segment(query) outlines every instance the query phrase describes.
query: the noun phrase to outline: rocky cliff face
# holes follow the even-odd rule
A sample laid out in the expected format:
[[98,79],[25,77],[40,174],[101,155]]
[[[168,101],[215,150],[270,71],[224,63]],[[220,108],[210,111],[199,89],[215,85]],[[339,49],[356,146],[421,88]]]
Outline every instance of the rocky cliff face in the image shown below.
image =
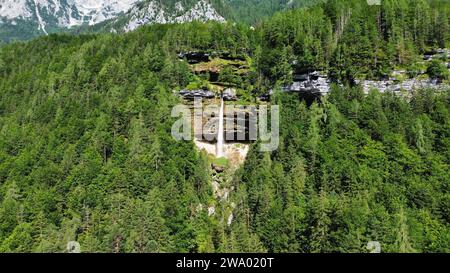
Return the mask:
[[165,6],[158,1],[151,1],[135,6],[127,13],[126,18],[125,25],[123,26],[123,30],[130,31],[140,26],[148,24],[157,23],[163,24],[170,23],[179,23],[192,21],[196,20],[201,21],[211,21],[209,20],[224,22],[225,20],[215,9],[209,1],[202,0],[192,4],[187,4],[180,1],[175,3],[174,7],[169,7]]
[[93,25],[115,17],[128,11],[139,0],[0,0],[0,40],[22,39],[31,38],[39,35],[43,35],[65,29],[86,24]]

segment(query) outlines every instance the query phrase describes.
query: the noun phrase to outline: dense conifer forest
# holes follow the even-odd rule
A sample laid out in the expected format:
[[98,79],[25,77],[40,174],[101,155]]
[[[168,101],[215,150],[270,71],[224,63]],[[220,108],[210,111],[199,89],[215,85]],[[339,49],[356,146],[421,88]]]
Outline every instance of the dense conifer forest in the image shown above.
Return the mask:
[[[394,69],[405,69],[411,77],[422,76],[448,84],[447,55],[424,64],[423,55],[441,48],[450,48],[450,2],[437,0],[384,0],[381,6],[369,6],[362,0],[322,1],[313,7],[283,11],[252,26],[245,23],[193,23],[145,26],[129,33],[119,34],[104,33],[84,35],[54,34],[27,42],[16,42],[0,46],[0,252],[65,252],[68,241],[79,241],[83,252],[353,252],[367,252],[366,246],[369,241],[379,241],[383,252],[450,252],[449,194],[450,90],[417,89],[405,95],[373,89],[367,95],[356,81],[363,79],[377,80],[390,75]],[[224,52],[249,63],[248,73],[236,75],[224,68],[219,79],[234,86],[240,95],[242,103],[257,103],[256,97],[274,88],[270,103],[281,106],[280,147],[272,153],[260,153],[259,142],[252,143],[245,163],[228,178],[235,191],[229,197],[235,205],[233,222],[228,224],[213,196],[210,157],[196,149],[193,142],[175,141],[171,135],[171,109],[181,101],[173,92],[189,86],[202,86],[206,80],[193,72],[187,61],[179,58],[178,53],[187,51]],[[315,71],[326,71],[334,83],[331,92],[319,100],[309,103],[292,94],[280,92],[281,86],[292,82],[293,71]],[[198,205],[215,203],[217,217],[210,217],[207,210],[199,210]]]

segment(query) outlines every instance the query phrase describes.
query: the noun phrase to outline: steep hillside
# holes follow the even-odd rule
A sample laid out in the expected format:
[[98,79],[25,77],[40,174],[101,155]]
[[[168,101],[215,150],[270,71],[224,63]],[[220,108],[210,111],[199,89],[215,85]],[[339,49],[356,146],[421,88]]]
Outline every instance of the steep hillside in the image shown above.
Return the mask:
[[223,5],[219,10],[223,16],[232,20],[237,21],[244,22],[249,24],[253,24],[260,21],[265,19],[271,16],[278,11],[282,11],[295,8],[308,7],[321,2],[325,2],[323,0],[257,0],[226,0],[226,5]]
[[241,22],[249,24],[254,24],[268,18],[276,12],[294,8],[310,6],[320,2],[319,0],[292,0],[288,1],[270,0],[249,0],[245,1],[239,0],[188,0],[182,1],[176,0],[172,0],[161,2],[149,0],[138,3],[124,15],[108,21],[104,24],[100,24],[89,29],[96,31],[111,31],[115,32],[128,31],[132,30],[142,25],[158,23],[174,23],[187,22],[196,20],[205,22],[210,20],[222,22],[224,21]]
[[[54,34],[27,42],[13,43],[0,47],[0,252],[66,252],[69,242],[78,241],[82,252],[183,252],[272,252],[368,252],[368,242],[378,242],[383,252],[450,252],[449,174],[450,120],[449,89],[437,90],[419,88],[382,93],[374,87],[366,93],[355,79],[376,79],[394,76],[394,69],[404,69],[408,77],[449,83],[448,67],[449,29],[450,7],[447,2],[431,5],[424,1],[390,0],[379,6],[368,7],[365,0],[335,0],[319,7],[283,12],[254,27],[214,22],[155,25],[144,26],[126,33],[81,35]],[[238,105],[270,104],[280,106],[279,146],[273,152],[261,152],[263,141],[251,142],[245,163],[235,172],[229,172],[227,159],[213,159],[195,148],[193,141],[176,141],[172,136],[172,107],[181,103],[181,91],[214,92],[217,85],[234,89]],[[281,87],[298,79],[312,69],[328,72],[334,83],[326,97],[307,100],[302,92],[285,92]],[[257,95],[270,89],[274,91],[267,101],[259,101]]]
[[177,0],[158,1],[154,0],[28,0],[0,0],[0,41],[25,40],[50,33],[61,32],[110,31],[119,32],[133,30],[139,26],[147,24],[163,23],[174,23],[187,22],[196,20],[203,21],[213,20],[222,22],[226,20],[254,23],[268,17],[278,11],[294,7],[309,5],[319,0],[293,0],[289,1],[269,0]]

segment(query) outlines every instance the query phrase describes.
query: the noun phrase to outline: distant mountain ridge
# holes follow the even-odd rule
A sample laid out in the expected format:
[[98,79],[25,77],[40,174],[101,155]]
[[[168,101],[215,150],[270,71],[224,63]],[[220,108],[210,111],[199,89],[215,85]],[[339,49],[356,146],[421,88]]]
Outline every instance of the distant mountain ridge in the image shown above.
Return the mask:
[[14,39],[27,39],[46,34],[55,32],[59,32],[69,28],[86,24],[93,25],[115,17],[128,11],[138,0],[0,0],[0,40],[7,41]]
[[25,40],[51,33],[67,31],[76,27],[97,26],[92,28],[102,31],[130,31],[142,25],[158,23],[181,23],[195,20],[202,21],[207,21],[211,20],[223,22],[227,20],[240,21],[251,23],[271,15],[277,11],[292,7],[308,5],[319,0],[166,0],[162,1],[156,0],[0,0],[0,41]]

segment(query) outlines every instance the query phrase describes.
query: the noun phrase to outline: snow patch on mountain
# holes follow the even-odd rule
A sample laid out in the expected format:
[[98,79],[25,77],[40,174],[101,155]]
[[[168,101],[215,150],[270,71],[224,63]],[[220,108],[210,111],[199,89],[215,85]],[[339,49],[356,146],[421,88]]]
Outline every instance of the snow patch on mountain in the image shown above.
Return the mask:
[[22,19],[28,18],[32,16],[32,12],[29,9],[28,2],[27,0],[0,0],[0,17],[3,17],[7,19],[13,19],[17,18]]
[[[0,27],[7,29],[12,29],[18,33],[10,32],[4,37],[0,37],[0,40],[8,40],[15,37],[27,37],[31,38],[41,35],[59,31],[82,25],[94,25],[106,21],[110,31],[115,32],[131,31],[142,25],[160,23],[160,24],[196,21],[213,21],[225,22],[225,20],[216,10],[209,0],[178,0],[173,6],[162,0],[0,0]],[[21,35],[25,27],[28,34]]]
[[41,30],[47,35],[48,35],[48,34],[45,28],[45,24],[39,12],[38,3],[38,1],[36,0],[34,0],[35,8],[36,15],[39,23],[40,29]]
[[7,20],[37,20],[40,29],[45,32],[45,26],[53,21],[57,22],[57,27],[70,27],[85,24],[93,25],[118,16],[119,14],[124,13],[131,9],[138,0],[0,0],[0,18]]
[[84,20],[81,21],[88,21],[89,25],[93,25],[115,17],[120,13],[128,11],[138,0],[71,0],[76,8],[80,15]]

